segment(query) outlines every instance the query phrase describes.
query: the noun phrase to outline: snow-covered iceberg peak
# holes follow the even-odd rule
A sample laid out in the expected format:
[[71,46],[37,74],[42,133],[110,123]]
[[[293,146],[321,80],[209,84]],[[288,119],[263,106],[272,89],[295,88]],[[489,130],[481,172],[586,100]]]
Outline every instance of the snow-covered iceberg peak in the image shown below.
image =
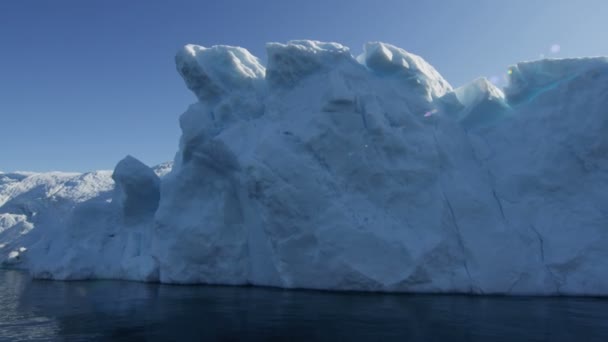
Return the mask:
[[178,52],[175,59],[178,71],[185,81],[189,89],[193,91],[200,101],[211,102],[218,100],[222,95],[240,91],[251,91],[256,85],[256,81],[263,79],[265,75],[265,69],[259,60],[244,48],[220,45],[209,48],[196,45],[188,44]]
[[505,97],[502,91],[493,84],[486,78],[482,77],[475,80],[463,86],[456,89],[455,92],[457,97],[462,104],[468,107],[479,102],[485,98],[490,98],[500,100],[504,100]]
[[[197,97],[199,101],[191,106],[180,118],[182,133],[180,144],[180,150],[187,151],[187,146],[200,143],[215,135],[237,122],[257,117],[262,114],[263,108],[259,98],[263,96],[263,92],[266,83],[265,78],[266,70],[258,58],[251,54],[244,48],[221,45],[208,48],[195,45],[187,45],[176,54],[176,67],[188,87]],[[175,161],[178,168],[181,163],[181,158]]]
[[428,99],[437,98],[452,90],[450,84],[437,72],[435,68],[428,63],[421,57],[389,44],[378,42],[370,42],[364,45],[364,53],[356,58],[362,63],[372,70],[383,75],[394,74],[409,80],[424,90]]
[[463,107],[457,114],[458,120],[466,127],[473,127],[493,122],[499,118],[503,117],[509,107],[505,99],[504,93],[486,78],[479,78],[467,84],[454,90],[454,94]]

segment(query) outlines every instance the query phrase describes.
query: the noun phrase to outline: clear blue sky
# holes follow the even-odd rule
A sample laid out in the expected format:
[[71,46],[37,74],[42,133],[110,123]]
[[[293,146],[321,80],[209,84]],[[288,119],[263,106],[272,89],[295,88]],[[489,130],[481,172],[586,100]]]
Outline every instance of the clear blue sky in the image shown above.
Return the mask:
[[[608,0],[443,0],[389,0],[349,1],[313,0],[299,1],[279,0],[205,1],[117,0],[91,1],[1,0],[0,5],[0,171],[23,170],[44,171],[53,170],[80,171],[112,168],[125,154],[132,154],[150,165],[172,159],[177,149],[179,134],[178,117],[195,98],[185,87],[175,70],[173,58],[178,48],[188,42],[203,45],[225,44],[243,46],[259,57],[265,60],[264,43],[270,41],[283,42],[292,39],[311,39],[341,42],[358,54],[366,41],[385,41],[422,56],[437,68],[452,85],[458,86],[479,76],[500,76],[508,65],[523,60],[537,59],[541,54],[552,57],[608,55]],[[555,54],[550,51],[553,44],[559,44],[561,50]]]

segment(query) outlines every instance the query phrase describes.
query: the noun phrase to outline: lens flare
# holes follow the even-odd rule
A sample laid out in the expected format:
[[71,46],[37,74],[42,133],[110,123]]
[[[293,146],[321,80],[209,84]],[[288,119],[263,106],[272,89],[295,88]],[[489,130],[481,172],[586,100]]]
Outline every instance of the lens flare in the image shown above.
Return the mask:
[[550,49],[551,53],[554,53],[555,54],[560,52],[561,50],[561,46],[558,44],[553,44]]
[[424,117],[429,117],[434,114],[437,113],[437,109],[432,109],[434,110],[428,111],[424,114]]

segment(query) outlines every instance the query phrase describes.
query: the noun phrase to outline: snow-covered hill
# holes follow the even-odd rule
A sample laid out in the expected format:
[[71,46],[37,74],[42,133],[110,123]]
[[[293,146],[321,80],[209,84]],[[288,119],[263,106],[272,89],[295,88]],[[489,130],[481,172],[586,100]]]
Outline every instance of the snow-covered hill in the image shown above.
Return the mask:
[[131,156],[122,160],[114,171],[85,174],[0,174],[0,250],[4,263],[29,269],[36,277],[59,279],[115,278],[176,283],[250,284],[302,288],[389,291],[531,294],[583,294],[608,295],[608,130],[608,58],[586,58],[524,62],[510,67],[510,84],[502,91],[483,78],[455,90],[422,58],[385,43],[367,43],[364,54],[355,57],[341,44],[296,40],[285,44],[269,43],[267,66],[243,48],[224,46],[206,48],[189,44],[176,55],[176,65],[186,84],[199,100],[180,117],[182,135],[172,171],[159,179],[160,167],[154,172]]
[[[0,172],[0,262],[9,265],[18,267],[23,266],[22,260],[29,247],[37,243],[42,238],[53,238],[66,233],[65,228],[75,209],[97,204],[104,205],[111,202],[114,185],[112,178],[112,171],[97,171],[82,174],[78,173],[53,172],[47,173],[20,172],[8,173]],[[164,176],[171,170],[172,162],[166,162],[153,167],[153,171],[160,177]]]

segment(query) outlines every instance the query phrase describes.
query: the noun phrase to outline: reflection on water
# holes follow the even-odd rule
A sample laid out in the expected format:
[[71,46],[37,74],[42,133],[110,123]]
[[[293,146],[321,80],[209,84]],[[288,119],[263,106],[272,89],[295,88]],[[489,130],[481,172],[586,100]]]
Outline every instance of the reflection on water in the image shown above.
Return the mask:
[[298,291],[245,287],[175,286],[113,281],[67,282],[31,281],[27,275],[19,272],[0,270],[0,340],[39,339],[64,340],[140,340],[144,341],[167,340],[212,340],[229,341],[252,340],[320,340],[472,341],[608,341],[608,300],[593,298],[546,298],[401,295]]

